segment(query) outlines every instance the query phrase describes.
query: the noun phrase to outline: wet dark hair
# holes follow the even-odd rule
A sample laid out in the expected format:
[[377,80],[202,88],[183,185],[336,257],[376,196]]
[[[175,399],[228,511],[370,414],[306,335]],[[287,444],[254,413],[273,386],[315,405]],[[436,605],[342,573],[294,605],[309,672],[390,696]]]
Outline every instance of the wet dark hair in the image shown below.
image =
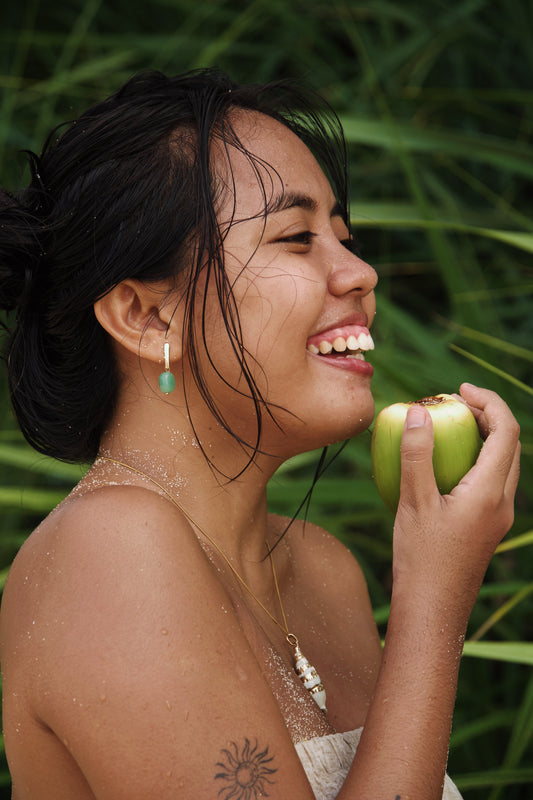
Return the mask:
[[[199,363],[194,320],[201,311],[204,296],[198,287],[201,275],[216,286],[227,333],[255,406],[258,433],[254,442],[241,442],[251,461],[259,447],[263,414],[273,412],[252,377],[249,359],[241,343],[238,313],[224,269],[223,236],[216,217],[217,187],[209,154],[214,139],[243,151],[254,165],[259,163],[239,142],[231,125],[230,112],[234,109],[257,110],[285,124],[310,148],[327,176],[348,223],[348,195],[345,146],[340,123],[327,104],[311,92],[286,83],[238,86],[221,70],[208,69],[173,77],[150,71],[135,76],[109,98],[86,111],[62,133],[60,126],[51,133],[40,156],[30,153],[31,181],[27,188],[15,194],[0,193],[0,309],[16,313],[6,348],[10,391],[13,407],[24,436],[37,451],[67,461],[88,463],[97,456],[100,440],[113,414],[120,379],[110,339],[95,317],[93,303],[123,280],[131,277],[147,283],[186,277],[185,320],[189,354],[195,381],[216,419],[229,430],[222,411],[211,396]],[[265,186],[265,214],[269,193]]]

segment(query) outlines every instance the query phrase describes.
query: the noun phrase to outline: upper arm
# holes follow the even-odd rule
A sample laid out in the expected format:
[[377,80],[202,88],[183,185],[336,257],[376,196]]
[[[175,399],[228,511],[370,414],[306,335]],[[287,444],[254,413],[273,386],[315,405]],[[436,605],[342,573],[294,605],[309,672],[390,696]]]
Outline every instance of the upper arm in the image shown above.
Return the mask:
[[26,670],[26,687],[38,719],[64,743],[82,771],[97,800],[132,800],[246,796],[240,783],[255,782],[258,796],[308,798],[313,797],[274,699],[230,604],[191,530],[169,504],[134,490],[123,493],[111,512],[104,513],[97,501],[87,498],[83,516],[65,513],[46,554],[37,545],[12,577],[11,606],[33,558],[49,558],[48,565],[36,567],[38,587],[31,578],[26,588],[32,597],[10,636],[25,659],[11,662],[7,673],[19,666]]

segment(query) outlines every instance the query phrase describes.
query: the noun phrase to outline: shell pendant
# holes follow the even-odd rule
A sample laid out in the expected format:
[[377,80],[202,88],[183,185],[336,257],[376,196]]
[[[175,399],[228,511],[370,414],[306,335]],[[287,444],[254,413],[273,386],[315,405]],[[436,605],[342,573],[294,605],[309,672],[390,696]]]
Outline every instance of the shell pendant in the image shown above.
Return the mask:
[[327,712],[326,703],[326,692],[319,676],[316,670],[309,662],[300,649],[297,637],[290,632],[286,637],[287,642],[294,648],[293,659],[294,657],[294,668],[296,673],[319,707],[325,713]]

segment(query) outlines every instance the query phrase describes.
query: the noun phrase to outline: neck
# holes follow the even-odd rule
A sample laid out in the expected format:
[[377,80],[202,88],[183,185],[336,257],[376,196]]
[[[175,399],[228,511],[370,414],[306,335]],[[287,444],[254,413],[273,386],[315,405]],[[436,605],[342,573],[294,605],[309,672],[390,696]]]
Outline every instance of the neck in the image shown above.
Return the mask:
[[[176,504],[214,548],[254,603],[259,605],[286,635],[286,642],[294,651],[295,671],[320,708],[326,713],[324,688],[316,671],[301,652],[296,635],[288,630],[273,559],[265,559],[266,551],[265,542],[274,543],[269,533],[266,497],[267,482],[281,461],[260,454],[244,469],[235,467],[242,463],[242,449],[236,440],[209,420],[207,425],[192,430],[189,417],[172,404],[162,403],[159,398],[144,398],[153,401],[152,409],[138,399],[133,403],[120,405],[114,423],[102,441],[101,456],[121,463],[112,465],[118,469],[128,469],[135,477],[158,489]],[[213,452],[213,463],[209,464],[198,444],[196,432],[206,433],[202,441],[209,443],[208,452]],[[272,583],[280,609],[282,621],[270,611],[266,603],[272,607]],[[235,479],[223,482],[215,470],[225,471],[228,466],[234,470]],[[215,454],[223,455],[223,461],[215,462]],[[94,468],[100,469],[98,460]]]
[[[226,553],[244,568],[245,563],[263,561],[265,554],[265,540],[269,540],[266,494],[266,485],[280,462],[261,454],[242,471],[249,455],[227,432],[222,430],[211,421],[199,430],[193,430],[188,417],[173,406],[157,398],[151,397],[142,402],[119,405],[114,421],[102,440],[100,454],[126,464],[159,484],[179,503],[200,529],[210,532]],[[203,442],[204,453],[198,443],[198,434]],[[225,476],[239,475],[232,480]]]

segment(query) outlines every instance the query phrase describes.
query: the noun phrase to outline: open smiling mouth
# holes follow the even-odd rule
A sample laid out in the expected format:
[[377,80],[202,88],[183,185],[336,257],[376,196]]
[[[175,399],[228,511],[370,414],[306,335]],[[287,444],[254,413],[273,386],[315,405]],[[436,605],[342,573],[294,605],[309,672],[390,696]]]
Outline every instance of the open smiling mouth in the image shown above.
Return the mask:
[[374,343],[368,329],[358,326],[348,326],[350,328],[336,329],[312,336],[307,342],[306,348],[310,353],[331,358],[352,358],[364,361],[364,352],[374,349]]

